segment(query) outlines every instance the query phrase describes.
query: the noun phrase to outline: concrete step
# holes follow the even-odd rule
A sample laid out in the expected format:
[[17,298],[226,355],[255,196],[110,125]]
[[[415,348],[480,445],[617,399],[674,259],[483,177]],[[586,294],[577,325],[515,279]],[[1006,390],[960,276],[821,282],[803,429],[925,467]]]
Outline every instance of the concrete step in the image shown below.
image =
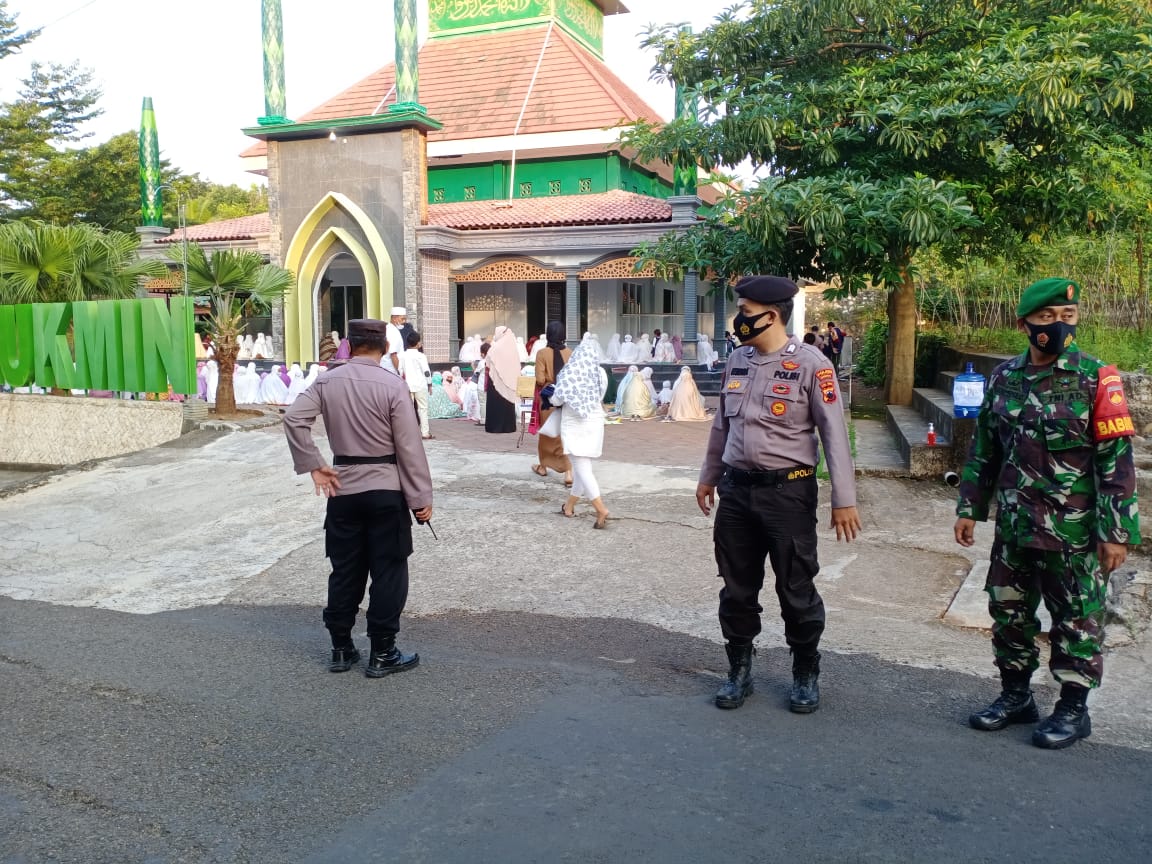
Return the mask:
[[932,388],[916,388],[913,392],[913,406],[927,422],[933,423],[938,437],[942,437],[950,441],[954,438],[953,427],[953,416],[954,404],[950,393],[946,391]]
[[908,468],[909,475],[915,478],[940,478],[945,471],[952,470],[954,461],[950,439],[938,432],[936,446],[927,445],[927,421],[915,407],[887,405],[886,424],[893,435],[897,447]]

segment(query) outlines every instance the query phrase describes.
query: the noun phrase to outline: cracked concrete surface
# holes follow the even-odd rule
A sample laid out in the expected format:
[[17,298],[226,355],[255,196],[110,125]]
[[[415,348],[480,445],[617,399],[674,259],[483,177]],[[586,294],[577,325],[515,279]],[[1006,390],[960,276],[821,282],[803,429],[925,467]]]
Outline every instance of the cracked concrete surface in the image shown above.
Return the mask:
[[[711,524],[694,505],[695,469],[684,467],[702,452],[708,424],[631,424],[607,429],[606,457],[595,468],[613,517],[608,531],[592,531],[591,511],[582,507],[571,521],[556,514],[565,493],[558,477],[538,478],[530,472],[535,441],[516,450],[516,435],[489,436],[469,424],[442,420],[428,448],[436,489],[434,524],[440,539],[417,527],[408,614],[423,616],[451,611],[523,611],[575,618],[616,617],[719,642],[715,605],[719,584],[712,555]],[[0,501],[0,595],[143,614],[221,603],[313,606],[323,606],[327,570],[321,538],[324,501],[313,496],[310,480],[293,475],[282,433],[277,430],[195,438],[50,478],[46,484]],[[859,481],[859,501],[865,532],[856,544],[838,544],[829,529],[828,487],[821,488],[820,586],[830,614],[824,645],[830,651],[871,654],[896,663],[992,676],[994,672],[986,633],[947,626],[940,619],[974,561],[987,556],[992,527],[979,525],[977,546],[966,551],[952,541],[952,491],[935,484],[865,477]],[[1110,653],[1106,686],[1094,697],[1096,733],[1103,740],[1152,748],[1152,653],[1142,635]],[[765,596],[763,646],[782,645],[782,631],[771,590]]]

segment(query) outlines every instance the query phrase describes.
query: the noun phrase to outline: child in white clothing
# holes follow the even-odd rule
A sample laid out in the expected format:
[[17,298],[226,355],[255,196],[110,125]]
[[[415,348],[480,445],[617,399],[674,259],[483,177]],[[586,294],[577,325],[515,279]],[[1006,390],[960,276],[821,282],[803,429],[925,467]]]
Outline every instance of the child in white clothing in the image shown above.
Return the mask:
[[411,332],[407,338],[407,348],[400,359],[400,370],[409,388],[418,418],[422,437],[427,440],[433,438],[430,432],[428,418],[428,397],[431,392],[431,372],[426,358],[421,350],[422,342],[419,332]]

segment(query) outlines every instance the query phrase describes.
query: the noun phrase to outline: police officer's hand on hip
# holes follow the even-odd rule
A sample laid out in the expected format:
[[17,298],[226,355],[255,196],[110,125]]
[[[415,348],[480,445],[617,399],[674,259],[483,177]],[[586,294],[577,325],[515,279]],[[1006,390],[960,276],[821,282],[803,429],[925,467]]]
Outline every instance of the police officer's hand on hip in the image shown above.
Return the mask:
[[720,593],[719,617],[730,663],[729,679],[715,697],[721,708],[738,708],[752,691],[750,672],[753,639],[760,633],[758,594],[762,590],[765,558],[770,560],[785,626],[785,639],[792,651],[794,683],[790,695],[790,710],[807,714],[819,708],[819,643],[825,624],[824,606],[813,580],[818,572],[816,518],[818,500],[816,431],[824,448],[832,484],[832,525],[839,540],[853,541],[862,529],[855,501],[855,480],[843,404],[834,368],[821,352],[786,334],[797,286],[783,277],[755,276],[743,278],[736,286],[738,312],[733,331],[742,344],[728,359],[722,385],[720,408],[714,421],[696,492],[697,504],[706,516],[716,510],[714,539],[718,569],[725,586]]

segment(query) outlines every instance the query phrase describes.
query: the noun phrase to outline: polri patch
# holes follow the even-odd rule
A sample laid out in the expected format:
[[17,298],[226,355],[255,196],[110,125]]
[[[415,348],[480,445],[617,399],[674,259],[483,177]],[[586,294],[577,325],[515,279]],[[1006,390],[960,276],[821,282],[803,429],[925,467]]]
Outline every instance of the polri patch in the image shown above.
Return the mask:
[[743,386],[743,382],[734,380],[727,383],[727,390],[732,391],[740,390]]
[[787,408],[786,403],[778,401],[771,404],[771,413],[778,418],[786,414]]
[[772,385],[772,393],[776,395],[787,395],[791,393],[791,385],[779,383]]
[[790,360],[786,360],[781,363],[783,369],[791,371],[799,369],[799,365],[796,361]]

